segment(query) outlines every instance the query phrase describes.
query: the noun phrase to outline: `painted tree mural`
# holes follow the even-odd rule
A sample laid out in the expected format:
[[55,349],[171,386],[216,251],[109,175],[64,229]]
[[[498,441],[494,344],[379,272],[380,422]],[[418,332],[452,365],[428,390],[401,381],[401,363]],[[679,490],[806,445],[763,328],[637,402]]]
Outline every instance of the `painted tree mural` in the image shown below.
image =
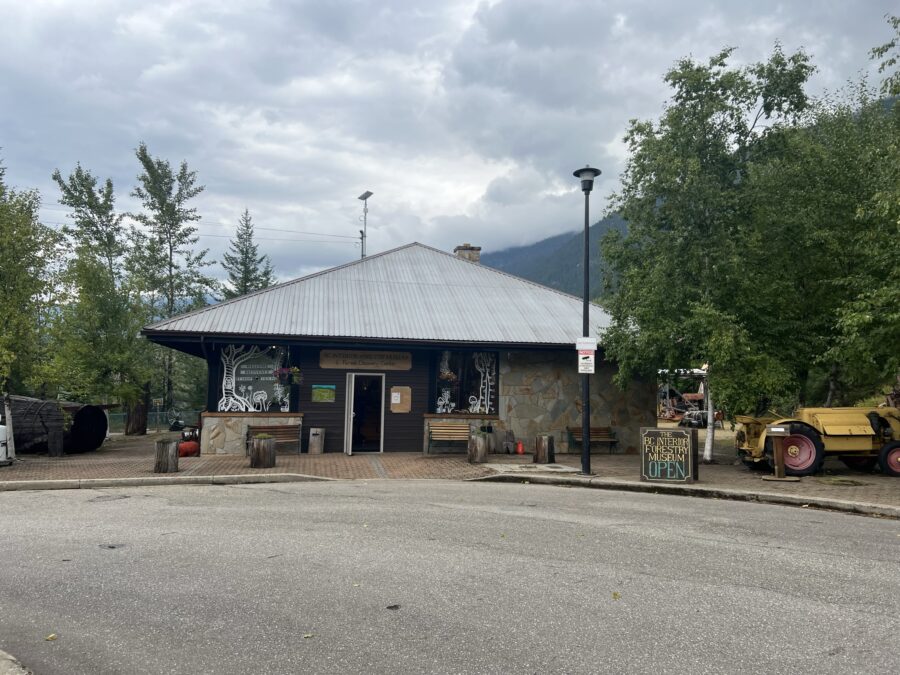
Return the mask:
[[254,346],[249,348],[242,346],[230,345],[221,351],[221,359],[223,367],[222,388],[222,396],[218,403],[217,409],[221,412],[248,412],[254,410],[254,404],[236,391],[236,371],[241,364],[262,353],[259,347]]

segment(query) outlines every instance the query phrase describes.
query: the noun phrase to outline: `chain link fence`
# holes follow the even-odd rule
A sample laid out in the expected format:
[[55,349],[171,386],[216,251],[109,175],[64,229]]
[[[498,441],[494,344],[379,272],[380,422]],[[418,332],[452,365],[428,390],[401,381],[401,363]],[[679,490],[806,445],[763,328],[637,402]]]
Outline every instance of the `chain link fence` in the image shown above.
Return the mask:
[[[161,411],[151,410],[148,414],[148,420],[147,427],[148,431],[168,430],[175,419],[180,420],[181,424],[189,426],[197,426],[201,410],[179,410]],[[124,433],[126,413],[122,412],[108,412],[109,434]]]

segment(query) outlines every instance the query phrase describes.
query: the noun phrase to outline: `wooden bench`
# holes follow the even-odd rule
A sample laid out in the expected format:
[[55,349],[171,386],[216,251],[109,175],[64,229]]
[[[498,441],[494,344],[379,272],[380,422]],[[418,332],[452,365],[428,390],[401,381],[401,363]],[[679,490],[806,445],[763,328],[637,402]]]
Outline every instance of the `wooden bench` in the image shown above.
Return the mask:
[[456,421],[429,421],[428,426],[428,448],[427,452],[430,453],[432,441],[461,441],[468,444],[470,433],[469,423]]
[[300,440],[301,424],[290,424],[286,425],[248,425],[247,429],[246,448],[246,453],[249,457],[251,441],[255,437],[265,434],[275,439],[276,445],[276,452],[280,450],[294,454],[299,454],[301,450]]
[[[614,431],[609,426],[603,427],[590,427],[589,443],[604,443],[608,445],[610,455],[617,442]],[[575,445],[581,445],[583,436],[583,429],[580,427],[567,427],[566,431],[568,435],[570,452]]]

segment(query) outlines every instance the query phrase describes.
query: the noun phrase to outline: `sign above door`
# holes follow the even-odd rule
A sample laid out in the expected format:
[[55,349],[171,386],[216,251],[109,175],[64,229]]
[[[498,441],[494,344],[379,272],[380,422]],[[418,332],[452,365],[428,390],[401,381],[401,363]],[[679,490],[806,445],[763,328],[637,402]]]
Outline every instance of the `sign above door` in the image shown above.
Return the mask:
[[320,350],[320,367],[324,369],[351,369],[374,370],[410,370],[412,366],[411,352],[369,351],[337,350]]

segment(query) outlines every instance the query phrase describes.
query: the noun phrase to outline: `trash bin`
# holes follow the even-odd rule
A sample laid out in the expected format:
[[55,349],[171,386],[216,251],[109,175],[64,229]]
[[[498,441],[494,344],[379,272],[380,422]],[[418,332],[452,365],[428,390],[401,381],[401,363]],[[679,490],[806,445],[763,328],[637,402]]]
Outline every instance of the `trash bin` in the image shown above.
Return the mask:
[[308,449],[308,454],[323,454],[324,450],[324,444],[325,428],[310,428],[309,444]]

